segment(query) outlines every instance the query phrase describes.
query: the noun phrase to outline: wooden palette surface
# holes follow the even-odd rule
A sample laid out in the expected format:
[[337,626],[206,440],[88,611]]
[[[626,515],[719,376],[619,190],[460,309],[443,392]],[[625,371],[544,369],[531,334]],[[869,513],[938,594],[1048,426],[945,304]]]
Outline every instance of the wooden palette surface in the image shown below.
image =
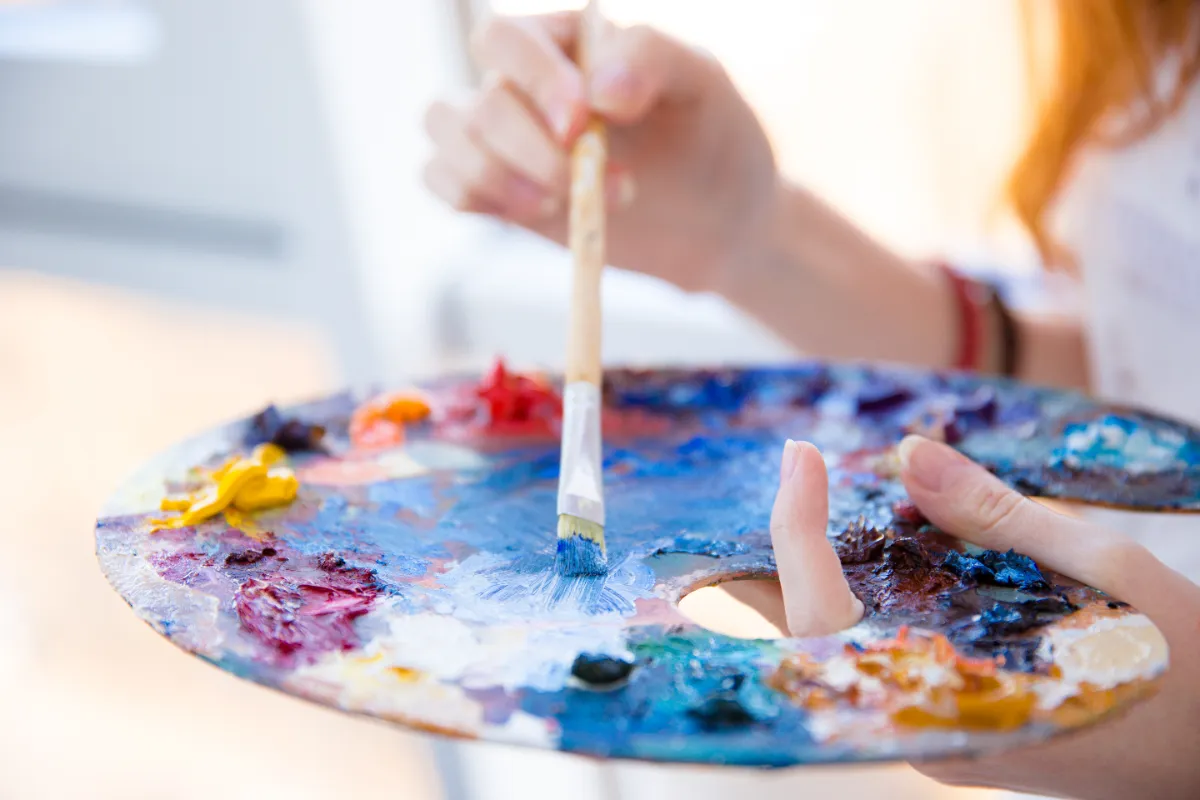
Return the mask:
[[[605,481],[610,571],[600,577],[564,578],[554,571],[558,449],[555,382],[505,374],[447,378],[421,387],[434,412],[396,447],[353,447],[348,432],[353,411],[366,398],[343,394],[277,411],[281,418],[324,427],[323,448],[286,458],[301,483],[298,498],[282,508],[154,532],[162,497],[201,481],[197,471],[248,453],[264,439],[261,415],[193,436],[150,463],[116,494],[96,525],[97,556],[110,582],[141,618],[180,647],[236,675],[321,704],[437,733],[603,757],[758,766],[949,757],[1026,744],[1102,718],[1152,692],[1166,665],[1166,646],[1145,616],[1016,555],[971,549],[930,527],[911,507],[895,474],[894,445],[910,430],[942,437],[1026,494],[1149,511],[1200,510],[1200,433],[1178,422],[1061,392],[983,378],[848,364],[805,363],[783,369],[609,371],[605,384]],[[732,578],[775,574],[768,527],[783,443],[790,437],[821,447],[830,471],[830,535],[867,616],[853,629],[820,639],[741,640],[709,631],[681,615],[677,602],[690,590]]]

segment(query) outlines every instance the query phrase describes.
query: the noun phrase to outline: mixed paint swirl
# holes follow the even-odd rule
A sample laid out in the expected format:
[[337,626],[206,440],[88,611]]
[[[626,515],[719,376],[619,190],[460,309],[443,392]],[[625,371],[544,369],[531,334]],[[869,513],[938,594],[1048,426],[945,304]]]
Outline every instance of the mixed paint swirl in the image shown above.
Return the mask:
[[[185,442],[149,465],[114,498],[96,527],[102,570],[138,615],[181,647],[235,674],[319,703],[429,731],[606,757],[764,766],[946,756],[1029,742],[1096,719],[1150,692],[1166,663],[1165,647],[1145,618],[1120,603],[1044,570],[1020,554],[971,550],[932,528],[909,503],[895,473],[894,445],[911,430],[957,445],[1025,494],[1146,510],[1200,511],[1200,433],[1146,413],[1100,405],[1081,396],[964,376],[815,363],[787,368],[709,372],[611,371],[604,382],[608,574],[567,579],[554,571],[559,409],[553,382],[498,371],[485,378],[446,379],[420,388],[430,413],[406,416],[378,447],[351,438],[355,410],[370,399],[342,395],[233,423]],[[811,440],[825,453],[831,480],[829,533],[867,616],[856,628],[822,639],[745,640],[712,633],[683,617],[676,604],[689,590],[733,578],[775,574],[768,525],[785,439]],[[286,467],[300,483],[294,501],[277,508],[161,528],[163,497],[200,489],[206,476],[266,443],[286,451]],[[1126,656],[1099,664],[1089,646],[1117,637]]]

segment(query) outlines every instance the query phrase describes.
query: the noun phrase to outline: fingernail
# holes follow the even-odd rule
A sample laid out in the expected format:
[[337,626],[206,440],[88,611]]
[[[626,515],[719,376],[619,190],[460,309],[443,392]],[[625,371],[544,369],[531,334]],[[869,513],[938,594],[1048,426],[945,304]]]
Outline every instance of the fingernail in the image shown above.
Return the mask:
[[785,444],[781,466],[781,479],[786,480],[792,477],[798,464],[799,452],[799,447],[795,441],[789,439]]
[[903,469],[912,482],[929,492],[941,492],[951,485],[957,472],[970,463],[946,446],[936,444],[919,436],[909,435],[898,445],[898,453]]
[[549,114],[552,129],[557,138],[561,141],[565,141],[569,135],[574,124],[575,114],[573,107],[568,103],[554,105]]

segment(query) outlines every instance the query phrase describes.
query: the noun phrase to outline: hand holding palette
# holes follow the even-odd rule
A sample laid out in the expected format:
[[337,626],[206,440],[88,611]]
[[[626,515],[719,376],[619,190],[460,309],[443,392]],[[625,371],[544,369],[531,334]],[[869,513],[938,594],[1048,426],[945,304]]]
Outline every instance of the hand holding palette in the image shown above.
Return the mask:
[[[554,568],[561,403],[555,381],[496,370],[484,379],[445,379],[386,401],[342,395],[234,423],[191,439],[150,464],[113,499],[97,526],[98,557],[109,580],[142,618],[181,647],[235,674],[320,703],[429,731],[605,757],[762,766],[954,756],[1024,744],[1094,721],[1152,692],[1167,663],[1165,643],[1144,616],[1107,596],[1047,571],[1020,554],[974,550],[934,529],[912,508],[895,474],[895,446],[908,431],[950,442],[1025,494],[1152,511],[1200,511],[1200,433],[1175,422],[1063,393],[974,377],[816,363],[764,370],[608,372],[602,386],[608,572],[568,578]],[[820,639],[741,640],[707,631],[682,616],[676,602],[692,589],[734,578],[775,574],[768,527],[783,443],[789,438],[813,441],[824,453],[830,471],[830,535],[866,617],[852,629]],[[235,468],[278,477],[283,489],[257,505],[222,483]],[[164,521],[164,509],[194,514],[184,521]],[[365,419],[388,434],[363,438]],[[223,497],[228,507],[195,501]]]

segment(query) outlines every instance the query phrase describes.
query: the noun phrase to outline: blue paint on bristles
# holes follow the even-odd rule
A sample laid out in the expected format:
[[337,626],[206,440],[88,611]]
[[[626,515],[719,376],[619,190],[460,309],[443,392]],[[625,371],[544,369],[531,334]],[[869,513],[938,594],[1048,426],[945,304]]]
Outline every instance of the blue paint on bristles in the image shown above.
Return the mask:
[[606,574],[607,570],[607,559],[603,526],[570,514],[561,514],[558,519],[558,537],[556,557],[556,566],[560,574],[571,577]]

